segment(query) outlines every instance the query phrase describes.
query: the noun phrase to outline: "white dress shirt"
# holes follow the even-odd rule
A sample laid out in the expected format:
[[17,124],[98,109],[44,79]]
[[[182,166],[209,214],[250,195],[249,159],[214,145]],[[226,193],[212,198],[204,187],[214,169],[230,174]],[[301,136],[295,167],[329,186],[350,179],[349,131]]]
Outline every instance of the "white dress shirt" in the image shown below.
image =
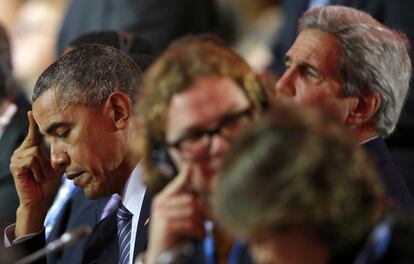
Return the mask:
[[12,118],[17,111],[17,107],[15,104],[11,103],[9,103],[6,107],[4,111],[0,116],[0,139],[3,134],[6,127],[10,122]]
[[143,181],[142,174],[142,168],[140,163],[134,169],[125,185],[124,190],[122,197],[122,202],[125,207],[133,214],[132,221],[131,232],[130,255],[130,259],[129,263],[133,264],[134,251],[136,235],[142,204],[146,188]]

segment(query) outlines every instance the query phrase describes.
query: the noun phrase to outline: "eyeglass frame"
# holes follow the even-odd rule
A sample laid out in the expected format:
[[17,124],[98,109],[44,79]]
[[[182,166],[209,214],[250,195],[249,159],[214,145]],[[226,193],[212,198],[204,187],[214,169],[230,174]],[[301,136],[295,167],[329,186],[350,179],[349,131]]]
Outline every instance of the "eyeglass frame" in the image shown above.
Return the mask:
[[182,146],[183,142],[187,140],[192,140],[194,143],[199,140],[207,139],[205,146],[206,151],[205,155],[198,155],[201,157],[195,157],[189,158],[196,160],[201,158],[204,156],[208,156],[208,150],[210,149],[213,136],[215,135],[219,135],[227,140],[231,139],[224,134],[223,134],[222,130],[226,128],[226,125],[229,125],[239,123],[237,127],[242,127],[241,122],[245,116],[251,122],[253,118],[253,111],[252,106],[246,109],[237,113],[235,113],[223,118],[215,128],[202,131],[198,132],[196,136],[192,135],[185,135],[171,143],[166,143],[167,147],[176,149],[178,151],[182,154],[188,156],[198,156],[190,154],[191,151],[185,150]]

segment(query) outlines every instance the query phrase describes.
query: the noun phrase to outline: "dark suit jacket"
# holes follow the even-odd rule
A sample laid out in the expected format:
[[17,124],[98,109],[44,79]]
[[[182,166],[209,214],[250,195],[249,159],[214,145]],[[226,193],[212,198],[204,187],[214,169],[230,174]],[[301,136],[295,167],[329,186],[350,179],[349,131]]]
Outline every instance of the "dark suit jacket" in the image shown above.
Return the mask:
[[[117,236],[117,223],[116,210],[115,210],[98,224],[87,242],[84,249],[84,254],[83,263],[97,263],[101,264],[106,263],[118,263],[119,253],[119,248]],[[146,249],[147,243],[148,224],[146,222],[150,215],[151,199],[150,193],[146,190],[144,197],[139,218],[134,250],[134,257],[138,256],[143,251]]]
[[60,54],[70,41],[82,34],[87,32],[106,29],[128,31],[134,33],[150,42],[154,48],[160,51],[174,39],[180,36],[191,33],[213,32],[217,26],[215,5],[213,0],[176,0],[172,1],[168,0],[72,0],[67,10],[60,33],[58,43],[58,54]]
[[[83,190],[77,188],[71,197],[62,209],[54,226],[47,241],[47,243],[60,237],[64,233],[73,229],[81,225],[86,225],[92,228],[99,222],[102,211],[109,199],[108,197],[95,200],[91,200],[85,197]],[[69,247],[65,247],[62,251],[48,255],[47,260],[48,264],[67,264],[80,263],[82,262],[83,252],[87,239],[85,238],[76,243],[75,245]]]
[[[359,241],[354,241],[354,244],[334,253],[329,262],[331,264],[344,264],[355,263],[356,258],[360,253],[364,252],[366,256],[370,256],[365,263],[388,264],[409,264],[413,262],[414,256],[414,246],[412,242],[414,237],[414,219],[412,214],[391,209],[388,213],[392,218],[390,229],[391,234],[388,243],[380,243],[381,239],[377,237],[376,241],[369,238],[370,233]],[[384,251],[382,256],[374,262],[372,256],[380,256],[374,252],[381,251],[382,247]],[[370,240],[371,247],[367,247],[367,242]]]
[[23,94],[21,94],[18,99],[14,102],[18,107],[17,111],[4,131],[3,135],[0,138],[0,216],[0,221],[4,226],[9,225],[15,222],[16,210],[19,204],[18,198],[14,184],[13,178],[10,171],[10,160],[13,153],[19,146],[26,136],[28,128],[28,122],[27,113],[31,108],[30,103],[25,99]]
[[388,196],[392,198],[399,204],[411,210],[414,210],[414,202],[413,198],[410,193],[404,179],[398,171],[393,162],[391,156],[385,143],[383,139],[379,137],[374,139],[367,142],[363,145],[369,155],[374,161],[380,177],[385,187]]
[[[72,247],[65,248],[62,253],[49,254],[47,258],[43,258],[36,262],[36,264],[67,263],[75,264],[82,263],[118,263],[118,251],[117,226],[116,211],[109,215],[95,226],[94,224],[98,220],[105,205],[109,198],[103,198],[95,201],[86,199],[81,190],[76,192],[67,205],[51,234],[50,240],[59,237],[63,232],[71,229],[81,224],[89,224],[94,227],[93,232],[87,241],[82,240]],[[135,257],[147,247],[147,233],[148,225],[144,225],[150,215],[151,195],[146,191],[141,210],[137,231],[135,246]],[[19,252],[24,256],[31,254],[46,245],[44,231],[42,233],[22,243],[13,246],[9,249]]]

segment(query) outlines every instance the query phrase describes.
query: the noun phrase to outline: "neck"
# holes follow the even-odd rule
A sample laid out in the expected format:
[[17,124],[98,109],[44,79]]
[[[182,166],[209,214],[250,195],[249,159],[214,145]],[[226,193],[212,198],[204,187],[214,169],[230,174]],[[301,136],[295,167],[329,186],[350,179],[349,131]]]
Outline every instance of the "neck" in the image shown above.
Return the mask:
[[375,127],[371,125],[368,126],[358,127],[356,127],[351,129],[353,135],[358,143],[361,143],[373,137],[378,136],[378,134]]
[[119,185],[115,186],[115,190],[118,194],[122,196],[126,184],[132,172],[138,163],[139,162],[139,158],[135,158],[127,153],[123,161],[118,168],[114,172],[114,176],[119,178],[120,180],[118,181]]

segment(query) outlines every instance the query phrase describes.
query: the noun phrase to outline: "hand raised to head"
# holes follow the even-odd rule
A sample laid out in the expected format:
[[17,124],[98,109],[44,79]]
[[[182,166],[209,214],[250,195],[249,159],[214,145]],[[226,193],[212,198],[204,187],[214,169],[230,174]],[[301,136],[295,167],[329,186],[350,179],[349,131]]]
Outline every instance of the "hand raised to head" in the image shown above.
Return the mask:
[[11,159],[10,169],[13,176],[20,204],[17,211],[16,230],[16,237],[26,234],[39,231],[43,226],[43,222],[46,215],[51,198],[59,186],[62,173],[52,169],[50,162],[43,154],[41,148],[41,134],[31,111],[28,112],[29,126],[27,136],[19,147],[15,151]]

